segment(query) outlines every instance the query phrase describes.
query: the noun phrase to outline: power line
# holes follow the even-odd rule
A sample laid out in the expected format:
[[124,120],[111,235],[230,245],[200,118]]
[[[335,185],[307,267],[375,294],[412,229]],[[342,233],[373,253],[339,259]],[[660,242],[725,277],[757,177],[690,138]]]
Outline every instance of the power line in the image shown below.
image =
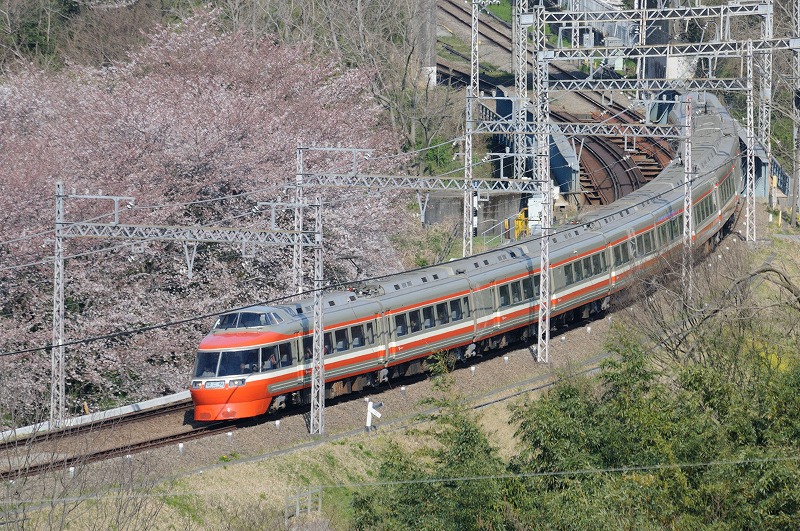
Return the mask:
[[622,473],[661,470],[714,467],[771,463],[776,462],[788,462],[800,460],[800,455],[783,457],[756,458],[733,460],[719,460],[699,462],[666,463],[651,465],[636,465],[590,469],[592,468],[583,469],[506,474],[446,477],[402,480],[392,480],[372,482],[357,482],[322,485],[318,487],[323,489],[344,488],[356,488],[405,485],[494,480],[545,477],[582,476],[600,474]]

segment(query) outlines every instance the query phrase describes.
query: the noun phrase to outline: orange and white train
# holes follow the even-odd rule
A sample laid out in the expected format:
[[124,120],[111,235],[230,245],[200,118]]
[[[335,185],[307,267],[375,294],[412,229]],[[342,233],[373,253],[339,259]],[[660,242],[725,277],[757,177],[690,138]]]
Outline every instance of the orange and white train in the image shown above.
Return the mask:
[[[331,398],[422,371],[424,358],[437,351],[448,349],[463,359],[515,342],[535,339],[539,307],[540,243],[536,237],[496,250],[370,282],[353,291],[325,292],[323,302],[326,397]],[[633,283],[636,274],[659,267],[661,257],[682,247],[684,196],[684,172],[682,164],[673,161],[655,180],[611,205],[600,208],[577,224],[556,227],[550,237],[551,315],[554,323],[587,317],[606,309],[613,294]],[[310,404],[313,316],[312,299],[275,306],[255,306],[222,315],[199,346],[191,390],[197,421],[252,417],[289,404]],[[742,187],[741,154],[736,124],[710,94],[706,113],[694,115],[692,159],[698,167],[693,184],[694,244],[718,241],[732,225]]]

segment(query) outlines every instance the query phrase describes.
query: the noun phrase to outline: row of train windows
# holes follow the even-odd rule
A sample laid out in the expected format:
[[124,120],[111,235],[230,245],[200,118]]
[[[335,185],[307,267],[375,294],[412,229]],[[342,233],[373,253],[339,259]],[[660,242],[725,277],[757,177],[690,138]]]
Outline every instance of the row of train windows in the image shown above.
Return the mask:
[[262,327],[281,323],[283,320],[281,316],[274,312],[252,312],[244,311],[232,313],[222,315],[217,321],[212,328],[215,329],[239,328],[256,327]]
[[644,256],[653,252],[655,249],[654,235],[652,230],[639,235],[634,239],[629,240],[616,245],[612,249],[614,262],[614,266],[620,266],[630,261],[633,256]]
[[530,277],[525,277],[520,281],[516,281],[498,286],[499,307],[503,307],[521,302],[538,298],[540,289],[540,279],[539,275],[534,275],[533,279]]
[[581,281],[587,278],[607,272],[608,270],[605,253],[600,252],[572,263],[566,264],[564,268],[565,285],[570,285]]
[[292,348],[288,342],[283,344],[260,348],[255,348],[236,351],[214,352],[198,352],[197,364],[194,377],[203,377],[226,376],[242,374],[248,374],[268,371],[282,367],[287,367],[293,364]]
[[682,236],[683,226],[683,214],[675,217],[659,226],[658,231],[660,241],[664,244],[674,241]]
[[722,204],[726,203],[734,194],[734,188],[735,186],[733,180],[730,175],[719,185],[719,192]]
[[394,329],[396,337],[400,337],[461,320],[471,316],[468,296],[460,299],[455,299],[403,313],[394,315]]
[[[323,346],[325,354],[338,353],[376,343],[376,336],[374,326],[372,322],[368,322],[361,325],[356,325],[324,333],[323,338]],[[310,335],[303,338],[303,353],[305,361],[313,357],[313,339]]]
[[697,225],[709,218],[715,211],[713,196],[710,194],[703,199],[694,207],[694,212]]

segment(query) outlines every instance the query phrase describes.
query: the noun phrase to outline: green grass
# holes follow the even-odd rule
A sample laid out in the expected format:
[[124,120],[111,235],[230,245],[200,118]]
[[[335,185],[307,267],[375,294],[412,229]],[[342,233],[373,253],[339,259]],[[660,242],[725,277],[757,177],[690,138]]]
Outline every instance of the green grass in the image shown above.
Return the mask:
[[162,499],[166,505],[176,510],[181,515],[187,517],[193,522],[200,524],[202,524],[203,520],[200,515],[202,511],[200,500],[196,496],[182,495],[175,495],[171,496],[166,496]]
[[512,6],[510,0],[501,0],[499,4],[492,4],[487,7],[488,11],[497,17],[503,20],[508,23],[512,23]]

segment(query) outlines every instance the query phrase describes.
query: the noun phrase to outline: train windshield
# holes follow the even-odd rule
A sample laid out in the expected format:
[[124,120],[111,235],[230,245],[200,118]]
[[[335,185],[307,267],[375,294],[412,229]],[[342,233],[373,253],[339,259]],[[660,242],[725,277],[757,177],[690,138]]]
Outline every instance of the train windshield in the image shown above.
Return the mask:
[[196,367],[194,377],[211,377],[216,376],[220,354],[219,352],[204,352],[198,352]]
[[198,352],[197,363],[195,370],[195,377],[204,377],[227,376],[259,372],[259,348],[236,351],[218,352]]
[[212,329],[244,328],[253,327],[261,327],[280,323],[284,320],[275,312],[237,312],[222,315],[217,321]]

